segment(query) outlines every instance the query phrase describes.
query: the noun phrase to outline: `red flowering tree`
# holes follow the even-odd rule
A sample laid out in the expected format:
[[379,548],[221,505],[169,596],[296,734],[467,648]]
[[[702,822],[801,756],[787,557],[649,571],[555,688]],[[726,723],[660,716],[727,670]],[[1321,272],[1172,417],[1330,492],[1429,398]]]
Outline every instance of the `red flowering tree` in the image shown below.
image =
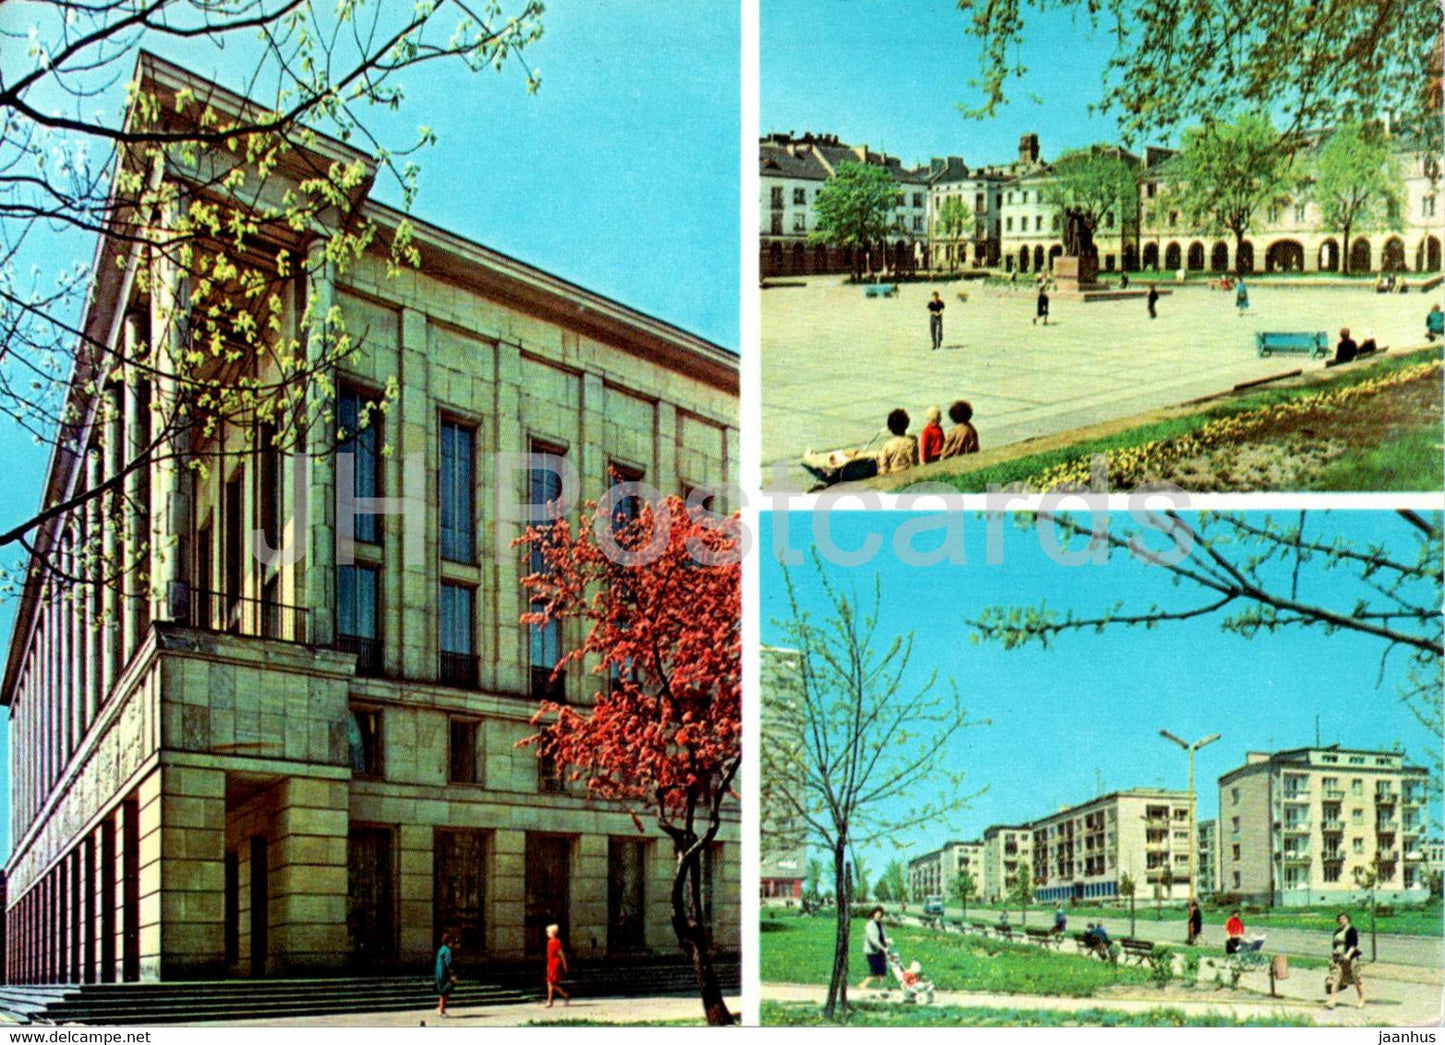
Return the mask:
[[589,797],[626,803],[640,832],[645,812],[672,841],[675,863],[671,889],[671,921],[680,946],[693,964],[709,1024],[732,1024],[710,957],[703,863],[721,825],[723,803],[729,795],[741,759],[741,619],[738,521],[687,508],[682,500],[671,497],[655,506],[643,505],[636,519],[606,516],[590,503],[575,529],[564,519],[530,530],[517,542],[530,548],[540,569],[523,579],[532,603],[522,622],[536,625],[572,618],[582,620],[586,638],[558,661],[553,676],[576,663],[599,681],[592,706],[579,708],[544,700],[533,721],[541,730],[527,741],[573,781],[584,781]]

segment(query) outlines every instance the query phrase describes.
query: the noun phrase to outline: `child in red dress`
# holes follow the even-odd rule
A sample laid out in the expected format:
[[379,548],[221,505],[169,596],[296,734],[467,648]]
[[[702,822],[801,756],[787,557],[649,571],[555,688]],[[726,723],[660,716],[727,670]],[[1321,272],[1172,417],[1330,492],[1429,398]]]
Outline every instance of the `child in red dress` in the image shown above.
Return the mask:
[[564,1006],[570,1002],[570,996],[561,986],[562,977],[569,971],[567,961],[562,942],[559,937],[560,927],[556,924],[546,926],[547,943],[546,950],[546,973],[547,995],[546,1007],[553,1007],[554,995],[560,995],[564,1001]]

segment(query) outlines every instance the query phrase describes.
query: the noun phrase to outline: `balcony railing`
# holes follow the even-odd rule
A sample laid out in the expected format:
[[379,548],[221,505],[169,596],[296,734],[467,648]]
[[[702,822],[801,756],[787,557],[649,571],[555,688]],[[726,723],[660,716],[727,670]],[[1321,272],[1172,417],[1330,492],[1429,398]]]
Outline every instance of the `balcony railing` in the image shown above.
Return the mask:
[[1308,820],[1301,821],[1285,822],[1282,830],[1286,833],[1309,833],[1311,825]]
[[1297,803],[1310,801],[1310,792],[1306,790],[1295,790],[1283,792],[1283,800],[1286,802],[1293,802]]
[[1311,855],[1309,849],[1296,849],[1294,850],[1286,850],[1283,854],[1283,860],[1287,863],[1308,863],[1311,859]]
[[257,599],[177,584],[170,591],[171,609],[175,616],[191,627],[209,632],[300,643],[308,642],[308,610],[271,600]]
[[1321,821],[1321,830],[1328,833],[1341,833],[1344,829],[1344,822],[1340,819],[1326,819]]
[[1345,797],[1345,792],[1343,789],[1331,788],[1323,790],[1323,796],[1326,801],[1342,801]]
[[384,673],[382,654],[382,646],[379,639],[346,635],[337,635],[333,647],[341,652],[354,654],[356,658],[356,672],[358,676],[379,677]]
[[1399,851],[1392,849],[1381,849],[1377,851],[1376,859],[1379,863],[1395,863],[1399,858]]
[[479,658],[475,655],[441,651],[439,663],[439,682],[443,685],[469,689],[477,689],[479,677]]
[[1343,850],[1325,850],[1322,854],[1322,860],[1325,862],[1334,863],[1343,861],[1345,855]]
[[1392,792],[1376,792],[1375,796],[1375,803],[1378,805],[1394,805],[1398,800],[1398,795]]

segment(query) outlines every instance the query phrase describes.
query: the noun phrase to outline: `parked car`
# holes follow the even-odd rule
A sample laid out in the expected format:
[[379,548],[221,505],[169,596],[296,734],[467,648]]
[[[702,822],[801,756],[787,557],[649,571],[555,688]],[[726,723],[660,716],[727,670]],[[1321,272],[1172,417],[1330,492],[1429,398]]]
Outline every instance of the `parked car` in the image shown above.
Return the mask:
[[925,899],[923,906],[922,913],[926,916],[942,916],[944,913],[944,905],[942,897],[938,896],[930,896]]

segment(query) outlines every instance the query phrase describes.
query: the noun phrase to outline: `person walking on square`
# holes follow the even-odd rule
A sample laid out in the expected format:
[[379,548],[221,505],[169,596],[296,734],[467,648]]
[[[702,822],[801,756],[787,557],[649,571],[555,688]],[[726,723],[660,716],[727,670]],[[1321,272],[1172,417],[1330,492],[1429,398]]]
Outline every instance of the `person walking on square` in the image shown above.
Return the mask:
[[561,985],[563,976],[569,972],[569,966],[562,942],[559,937],[560,927],[556,923],[546,926],[547,942],[546,947],[546,974],[547,996],[546,1007],[553,1008],[554,996],[560,995],[564,1002],[564,1007],[570,1003],[570,994]]
[[1237,315],[1242,318],[1250,307],[1247,288],[1245,282],[1242,277],[1237,282],[1235,290]]
[[1156,284],[1151,282],[1147,299],[1149,316],[1151,320],[1157,318],[1157,302],[1160,296]]
[[871,911],[865,927],[863,949],[869,972],[859,986],[860,991],[868,988],[876,978],[887,984],[887,954],[888,942],[883,926],[884,909],[880,906]]
[[1362,953],[1359,947],[1358,931],[1350,924],[1349,916],[1342,911],[1337,917],[1337,928],[1332,938],[1331,967],[1328,979],[1329,989],[1329,999],[1326,1004],[1327,1008],[1334,1009],[1337,1001],[1339,988],[1353,984],[1357,993],[1357,1008],[1364,1008],[1365,998],[1359,966]]
[[1189,902],[1187,943],[1191,946],[1196,946],[1202,931],[1202,912],[1197,902],[1192,900]]
[[435,961],[435,981],[438,998],[437,1016],[448,1017],[447,1005],[449,997],[456,985],[456,976],[454,971],[452,946],[455,941],[453,934],[449,931],[443,932]]
[[1049,297],[1047,291],[1047,284],[1040,283],[1037,297],[1036,308],[1036,314],[1033,321],[1036,325],[1041,319],[1044,326],[1048,325],[1049,313]]
[[943,338],[943,312],[945,305],[937,291],[935,291],[927,306],[930,316],[930,331],[933,350],[937,350],[941,347]]

